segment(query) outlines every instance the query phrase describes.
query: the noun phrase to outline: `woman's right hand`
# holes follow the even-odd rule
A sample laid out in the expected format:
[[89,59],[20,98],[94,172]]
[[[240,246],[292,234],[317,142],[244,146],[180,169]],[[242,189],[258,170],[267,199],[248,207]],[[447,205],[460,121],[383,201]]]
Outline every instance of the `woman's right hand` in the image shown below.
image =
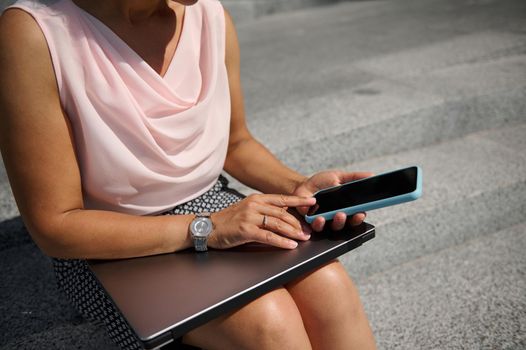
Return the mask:
[[212,248],[223,249],[234,247],[249,242],[256,242],[287,249],[295,249],[298,244],[296,240],[304,241],[310,239],[310,233],[305,232],[299,220],[286,210],[290,207],[311,206],[315,204],[315,198],[309,198],[272,194],[253,194],[225,209],[211,214],[211,219],[214,225],[214,229],[208,239],[208,246]]

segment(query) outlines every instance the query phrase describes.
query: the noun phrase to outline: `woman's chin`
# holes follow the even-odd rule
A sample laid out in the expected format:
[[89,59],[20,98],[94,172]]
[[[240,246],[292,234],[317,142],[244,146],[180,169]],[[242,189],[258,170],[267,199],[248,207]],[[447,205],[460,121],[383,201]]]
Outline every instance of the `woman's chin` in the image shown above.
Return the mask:
[[177,2],[186,6],[189,6],[194,4],[198,2],[200,0],[174,0]]

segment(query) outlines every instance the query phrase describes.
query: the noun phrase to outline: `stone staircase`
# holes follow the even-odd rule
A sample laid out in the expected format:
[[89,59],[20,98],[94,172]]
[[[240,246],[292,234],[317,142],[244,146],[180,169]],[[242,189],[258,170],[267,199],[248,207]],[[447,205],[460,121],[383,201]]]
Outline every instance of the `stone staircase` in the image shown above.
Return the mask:
[[[526,153],[526,3],[519,0],[408,0],[347,2],[266,17],[238,25],[242,59],[242,71],[248,122],[253,133],[288,165],[306,174],[327,168],[381,172],[418,163],[424,171],[424,196],[416,202],[370,212],[366,220],[377,226],[377,238],[341,258],[358,285],[380,349],[526,349]],[[55,289],[49,263],[31,242],[23,228],[2,169],[0,173],[0,271],[2,275],[0,312],[3,318],[0,334],[0,349],[114,349],[102,330],[83,321]],[[246,194],[252,191],[233,180],[232,185]]]
[[[249,123],[255,134],[286,163],[306,174],[327,168],[381,172],[416,164],[424,170],[424,197],[415,202],[369,213],[367,220],[377,226],[377,238],[341,259],[359,285],[380,349],[518,349],[526,347],[526,276],[526,101],[526,6],[515,1],[493,2],[423,1],[384,2],[371,1],[333,5],[322,9],[297,12],[288,16],[278,15],[239,27]],[[249,189],[237,184],[239,190],[249,193]]]

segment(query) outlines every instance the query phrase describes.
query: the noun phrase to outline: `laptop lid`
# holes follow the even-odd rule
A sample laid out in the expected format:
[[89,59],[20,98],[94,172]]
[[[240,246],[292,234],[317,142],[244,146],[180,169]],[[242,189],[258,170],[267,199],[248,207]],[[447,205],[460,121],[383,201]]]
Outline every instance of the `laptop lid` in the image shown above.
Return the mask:
[[362,225],[338,232],[325,231],[318,234],[313,234],[309,241],[299,243],[295,250],[286,250],[255,244],[250,244],[227,250],[211,250],[203,253],[187,250],[175,253],[121,260],[89,260],[90,267],[102,286],[146,347],[150,349],[169,342],[183,335],[192,329],[222,314],[240,307],[261,295],[300,276],[361,245],[375,235],[374,226],[364,223]]

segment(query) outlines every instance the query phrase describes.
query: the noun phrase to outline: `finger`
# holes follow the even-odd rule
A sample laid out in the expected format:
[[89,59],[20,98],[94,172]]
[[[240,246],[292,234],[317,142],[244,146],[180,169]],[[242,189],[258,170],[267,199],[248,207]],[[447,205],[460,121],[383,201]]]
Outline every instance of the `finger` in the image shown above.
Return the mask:
[[262,195],[264,202],[275,206],[284,207],[310,206],[314,205],[316,201],[314,197],[301,197],[297,196],[277,195]]
[[325,223],[325,219],[322,217],[318,217],[313,221],[311,225],[314,231],[316,232],[320,232],[323,230]]
[[365,219],[366,217],[366,213],[356,213],[358,214],[354,214],[350,219],[350,224],[353,226],[357,226],[361,224]]
[[293,240],[279,235],[271,231],[263,229],[258,228],[254,233],[251,239],[256,242],[262,243],[268,245],[286,249],[293,249],[297,247],[298,243]]
[[299,229],[278,218],[271,216],[267,216],[266,225],[262,228],[279,234],[282,236],[290,238],[303,240],[307,240],[311,237],[309,235],[305,235],[301,229],[301,226],[298,221]]
[[341,212],[338,212],[333,218],[331,225],[332,230],[337,231],[342,230],[344,227],[346,222],[346,218],[347,218],[346,214]]
[[290,213],[283,207],[278,207],[270,205],[263,205],[260,210],[260,213],[277,218],[287,223],[295,228],[299,231],[301,231],[301,224],[297,217]]
[[303,216],[299,214],[297,210],[293,209],[289,209],[288,212],[296,218],[299,222],[301,226],[301,229],[305,235],[309,235],[312,233],[312,229],[310,225],[305,221]]
[[339,174],[340,181],[341,183],[345,183],[357,180],[364,178],[370,177],[374,175],[374,173],[370,172],[343,172]]

